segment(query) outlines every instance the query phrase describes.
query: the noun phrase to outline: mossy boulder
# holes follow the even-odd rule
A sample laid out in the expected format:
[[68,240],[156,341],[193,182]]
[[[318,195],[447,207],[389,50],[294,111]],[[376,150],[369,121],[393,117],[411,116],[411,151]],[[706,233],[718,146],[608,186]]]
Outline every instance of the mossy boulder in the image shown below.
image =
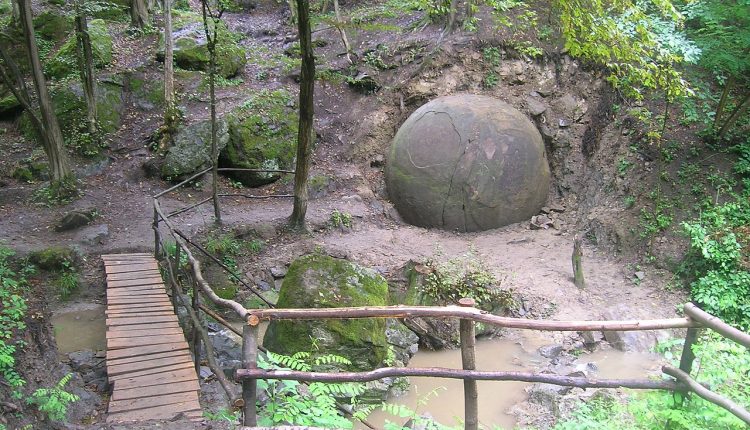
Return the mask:
[[124,21],[129,22],[130,18],[129,11],[131,0],[109,0],[105,3],[100,3],[98,8],[93,11],[93,17],[113,21]]
[[[174,137],[174,145],[168,150],[161,168],[162,179],[174,181],[182,180],[195,173],[209,166],[211,162],[210,154],[211,148],[211,121],[202,121],[180,129]],[[227,122],[219,119],[217,133],[219,150],[223,149],[229,140]]]
[[[174,47],[173,52],[175,63],[181,68],[189,70],[209,71],[209,54],[203,25],[200,15],[189,12],[176,12],[175,17],[173,36]],[[222,21],[218,27],[217,62],[217,73],[221,76],[228,78],[236,75],[244,68],[247,62],[245,49],[237,43],[242,35],[230,31]],[[164,38],[160,35],[158,57],[161,61],[164,57]]]
[[[78,81],[71,81],[70,83],[57,86],[51,89],[50,93],[57,118],[62,130],[64,140],[67,146],[81,155],[90,156],[96,155],[102,150],[96,140],[87,134],[87,110],[82,87]],[[112,133],[119,128],[124,108],[124,98],[122,81],[114,79],[98,81],[96,94],[98,119],[100,132],[104,134]],[[26,137],[32,139],[37,137],[26,112],[25,112],[21,119],[20,127]]]
[[145,111],[151,111],[163,108],[165,103],[164,82],[161,77],[157,77],[149,76],[142,72],[131,72],[128,77],[128,88],[132,102],[139,109]]
[[[229,142],[220,155],[219,163],[221,167],[276,170],[281,169],[290,169],[294,164],[298,122],[298,117],[292,96],[284,90],[263,91],[255,95],[227,117],[229,128]],[[281,175],[273,173],[234,172],[227,172],[227,175],[252,188],[276,181]]]
[[[45,74],[59,79],[69,76],[78,70],[76,55],[76,38],[75,34],[71,34],[58,51],[51,55],[45,64]],[[88,22],[88,28],[90,36],[95,67],[103,67],[109,64],[112,60],[113,39],[108,31],[106,22],[101,19],[94,19]]]
[[67,16],[58,10],[50,9],[42,12],[33,19],[33,24],[35,31],[41,35],[45,39],[53,41],[58,41],[63,39],[73,31],[73,25],[71,17]]
[[80,256],[75,250],[65,247],[51,247],[42,250],[31,252],[29,255],[29,261],[41,269],[48,271],[58,271],[67,270],[76,267],[80,261]]
[[525,115],[506,103],[491,97],[466,94],[439,97],[417,109],[402,125],[394,138],[387,162],[386,181],[389,195],[400,215],[410,224],[464,232],[487,230],[526,220],[538,213],[546,201],[550,186],[550,172],[541,135]]
[[[281,287],[277,308],[331,308],[353,306],[384,306],[388,300],[388,286],[386,280],[374,271],[344,260],[320,254],[311,254],[297,259],[291,264]],[[265,336],[263,345],[273,352],[290,355],[302,351],[314,351],[314,341],[320,351],[345,357],[352,361],[352,370],[368,370],[383,366],[389,349],[386,337],[386,325],[384,319],[353,319],[349,320],[305,321],[271,321]]]
[[0,117],[9,115],[13,115],[22,110],[21,105],[13,94],[4,92],[2,88],[0,88]]

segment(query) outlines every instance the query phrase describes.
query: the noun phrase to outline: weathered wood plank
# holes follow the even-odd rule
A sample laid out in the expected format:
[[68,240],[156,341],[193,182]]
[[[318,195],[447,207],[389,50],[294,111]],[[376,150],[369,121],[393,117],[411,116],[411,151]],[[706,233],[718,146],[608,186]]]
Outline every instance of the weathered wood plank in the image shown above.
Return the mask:
[[139,387],[154,386],[168,384],[190,380],[196,380],[196,375],[194,369],[181,369],[152,375],[148,375],[136,377],[128,377],[117,380],[115,384],[115,389],[127,389]]
[[130,331],[113,331],[107,332],[106,337],[108,339],[128,338],[149,337],[156,337],[170,335],[183,335],[183,331],[179,328],[169,328],[165,329],[142,330]]
[[157,304],[149,303],[143,303],[139,304],[123,304],[117,305],[111,304],[107,306],[107,310],[114,310],[112,311],[119,310],[130,309],[147,308],[157,306],[171,306],[171,304],[161,303],[155,303]]
[[121,423],[159,419],[160,420],[168,420],[173,418],[182,413],[186,413],[191,411],[200,412],[200,406],[196,400],[190,403],[160,406],[134,411],[129,411],[110,414],[107,419],[107,423]]
[[114,305],[123,304],[155,303],[162,303],[169,304],[171,303],[166,295],[150,294],[146,295],[131,297],[113,297],[110,301],[108,298],[108,304]]
[[104,260],[110,259],[129,258],[144,257],[149,258],[153,258],[153,254],[149,253],[114,253],[110,254],[104,254],[100,256]]
[[110,400],[116,401],[141,398],[146,398],[157,395],[190,392],[197,392],[200,388],[197,380],[193,379],[191,380],[177,383],[158,386],[142,387],[131,389],[119,389],[114,391]]
[[116,381],[120,379],[126,378],[145,377],[145,376],[158,375],[167,372],[176,371],[184,369],[193,369],[195,365],[190,361],[184,361],[155,368],[150,368],[137,371],[129,372],[122,374],[109,376],[110,381]]
[[148,278],[152,278],[158,276],[162,276],[158,270],[145,270],[147,271],[132,272],[112,274],[107,274],[107,281],[114,281],[131,280]]
[[117,400],[110,401],[108,411],[113,413],[151,408],[159,406],[182,404],[188,404],[192,405],[198,402],[197,395],[193,392],[185,392],[181,393],[175,393],[159,396],[139,399]]
[[135,295],[140,294],[148,294],[149,292],[156,293],[162,293],[167,294],[163,284],[158,284],[156,285],[148,285],[131,287],[127,287],[110,289],[107,291],[107,295],[110,296]]
[[162,276],[152,276],[148,277],[145,277],[141,279],[135,279],[118,281],[110,280],[107,281],[107,288],[114,288],[134,286],[144,285],[159,284],[163,284]]
[[146,324],[142,324],[119,326],[115,326],[109,327],[108,332],[116,333],[117,332],[129,332],[144,331],[162,329],[182,329],[177,321],[172,322],[166,322]]
[[106,326],[127,325],[163,322],[170,322],[177,321],[177,317],[173,314],[172,315],[162,316],[155,316],[151,317],[149,316],[133,317],[111,318],[106,319]]
[[184,340],[180,342],[174,342],[170,344],[153,345],[147,346],[127,348],[106,352],[106,356],[107,360],[124,358],[145,355],[155,353],[182,350],[188,350],[188,343]]
[[139,346],[144,346],[166,344],[177,342],[184,339],[184,335],[180,334],[178,335],[171,335],[155,337],[118,338],[113,338],[107,339],[107,349],[110,350],[129,348]]
[[128,309],[124,309],[106,310],[104,315],[111,316],[118,316],[130,314],[131,315],[150,314],[156,312],[162,312],[166,311],[171,312],[173,311],[172,307],[163,305],[158,305],[156,306],[151,306],[142,308]]
[[192,364],[189,354],[182,354],[178,356],[159,358],[146,361],[120,364],[114,365],[111,364],[107,366],[107,375],[111,378],[126,374],[130,375],[135,372],[151,369],[157,369],[168,370],[162,368],[184,363]]
[[107,360],[107,365],[120,365],[139,362],[159,359],[164,358],[186,356],[191,356],[184,351],[180,350],[170,351],[150,354],[117,359],[113,359]]
[[157,263],[153,260],[151,261],[135,262],[131,264],[109,265],[105,265],[105,273],[109,275],[132,272],[151,271],[155,271],[159,268]]

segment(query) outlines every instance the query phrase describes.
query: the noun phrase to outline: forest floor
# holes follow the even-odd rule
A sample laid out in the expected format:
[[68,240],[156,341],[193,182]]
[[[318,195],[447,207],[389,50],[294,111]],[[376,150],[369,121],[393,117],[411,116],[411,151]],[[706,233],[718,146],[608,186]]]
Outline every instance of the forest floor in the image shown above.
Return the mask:
[[[331,255],[343,257],[395,277],[409,260],[445,259],[470,253],[502,281],[501,287],[513,289],[524,302],[524,313],[532,317],[568,320],[600,319],[604,310],[622,304],[633,311],[633,317],[673,317],[677,305],[686,302],[685,290],[664,288],[672,284],[673,275],[667,270],[645,265],[640,253],[626,249],[616,252],[612,242],[587,240],[584,244],[585,289],[577,289],[572,280],[571,256],[574,235],[587,233],[585,221],[603,214],[623,231],[638,224],[622,207],[620,189],[606,191],[601,183],[595,191],[592,185],[615,176],[615,154],[628,146],[617,129],[610,134],[612,142],[602,142],[602,149],[615,151],[591,162],[580,161],[580,140],[598,101],[599,78],[595,72],[578,71],[572,64],[554,87],[556,101],[571,93],[590,107],[588,115],[565,131],[568,148],[551,155],[554,186],[547,205],[554,208],[558,228],[530,229],[529,221],[478,233],[458,233],[414,227],[403,223],[388,201],[384,188],[382,161],[395,129],[424,99],[460,91],[489,93],[524,108],[524,97],[550,83],[545,78],[556,66],[514,59],[534,72],[524,72],[525,82],[503,83],[490,90],[482,88],[481,45],[492,42],[486,31],[477,35],[458,34],[447,38],[433,68],[418,76],[419,64],[412,64],[378,75],[385,87],[378,95],[359,95],[343,84],[319,82],[316,88],[316,127],[318,138],[311,172],[328,177],[331,183],[308,205],[309,234],[297,235],[283,229],[292,208],[291,199],[246,199],[239,196],[221,199],[225,230],[234,232],[242,226],[260,231],[265,242],[261,252],[238,259],[239,268],[250,280],[267,276],[270,268],[287,266],[294,258],[321,248]],[[4,178],[0,193],[0,230],[4,244],[22,253],[58,245],[78,247],[86,257],[80,291],[70,299],[75,303],[103,303],[105,295],[103,271],[98,256],[106,253],[151,251],[154,246],[152,196],[170,184],[148,176],[141,166],[154,155],[148,148],[148,138],[159,124],[158,116],[141,114],[131,108],[101,161],[76,159],[83,197],[67,205],[50,207],[33,202],[32,195],[41,185]],[[278,6],[265,5],[250,13],[229,14],[230,27],[249,36],[242,42],[247,46],[262,45],[279,52],[295,33]],[[296,94],[294,80],[281,74],[263,82],[253,79],[257,65],[251,63],[241,75],[244,81],[240,86],[220,89],[220,111],[241,103],[244,95],[254,89],[286,87]],[[352,36],[355,52],[378,44],[428,46],[440,32],[432,25],[421,32],[398,33],[378,32]],[[32,145],[21,137],[10,120],[1,124],[0,150],[9,155],[0,160],[0,171],[9,172],[14,164],[32,151]],[[160,66],[148,52],[155,44],[154,37],[119,52],[113,67],[145,67],[156,73]],[[209,195],[210,176],[193,187],[176,191],[161,200],[167,212],[201,200]],[[66,211],[95,207],[99,215],[92,226],[70,232],[55,233],[54,226]],[[213,229],[213,209],[207,204],[174,219],[184,232],[195,234]],[[326,30],[315,34],[328,42],[321,54],[333,68],[346,66],[336,31]],[[220,186],[228,193],[263,195],[291,192],[290,180],[258,189],[236,189],[223,177]],[[185,98],[188,122],[206,118],[205,99]],[[352,228],[331,226],[332,212],[352,214]],[[51,296],[42,315],[70,305]],[[551,121],[568,107],[549,102]],[[419,16],[394,18],[392,24],[405,27]],[[91,239],[92,230],[106,225],[107,234]],[[557,334],[553,340],[563,342],[567,336]]]

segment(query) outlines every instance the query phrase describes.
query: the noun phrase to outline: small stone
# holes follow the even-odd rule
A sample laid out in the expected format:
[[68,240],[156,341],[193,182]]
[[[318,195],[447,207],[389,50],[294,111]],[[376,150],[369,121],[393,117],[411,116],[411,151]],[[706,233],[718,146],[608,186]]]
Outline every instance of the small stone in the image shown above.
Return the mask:
[[385,163],[385,159],[383,155],[382,154],[378,154],[371,160],[370,165],[370,166],[374,168],[378,168],[383,167]]
[[287,272],[287,268],[285,267],[275,266],[270,269],[271,276],[275,279],[280,279],[285,277]]
[[256,280],[256,286],[262,291],[268,291],[272,289],[272,286],[267,282],[263,280]]
[[553,219],[551,225],[552,228],[556,230],[561,230],[562,228],[562,222],[560,221],[561,220]]
[[565,212],[565,207],[557,204],[552,204],[548,206],[550,207],[549,208],[552,212],[556,212],[560,213]]
[[589,346],[594,345],[604,339],[604,335],[600,332],[587,331],[581,332],[581,336],[583,339],[585,345]]
[[645,277],[645,272],[641,271],[638,271],[634,273],[635,277],[640,281],[644,279]]
[[558,126],[561,128],[564,128],[569,127],[570,123],[565,119],[560,118],[558,122]]
[[547,206],[543,206],[541,209],[541,212],[545,214],[549,214],[551,213],[551,209]]
[[94,207],[90,209],[82,210],[74,210],[65,214],[55,227],[55,231],[58,232],[68,231],[87,225],[92,222],[97,215],[97,211]]
[[552,359],[558,357],[562,352],[564,348],[560,345],[547,345],[539,348],[538,351],[540,355],[546,358]]
[[106,242],[110,235],[107,223],[95,226],[89,227],[83,230],[77,234],[75,240],[85,245],[95,246],[98,245],[102,245]]
[[532,97],[527,97],[525,100],[529,113],[534,117],[542,115],[547,109],[546,105],[540,101]]

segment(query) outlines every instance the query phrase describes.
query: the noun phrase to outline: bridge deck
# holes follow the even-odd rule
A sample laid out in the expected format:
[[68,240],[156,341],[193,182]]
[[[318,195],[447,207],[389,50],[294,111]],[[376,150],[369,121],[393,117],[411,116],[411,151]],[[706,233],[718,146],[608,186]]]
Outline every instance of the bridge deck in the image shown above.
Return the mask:
[[107,307],[106,311],[107,367],[108,377],[114,388],[109,404],[108,423],[171,419],[181,414],[193,419],[201,418],[201,410],[198,398],[199,386],[191,355],[166,290],[156,260],[149,254],[103,254],[107,279]]

